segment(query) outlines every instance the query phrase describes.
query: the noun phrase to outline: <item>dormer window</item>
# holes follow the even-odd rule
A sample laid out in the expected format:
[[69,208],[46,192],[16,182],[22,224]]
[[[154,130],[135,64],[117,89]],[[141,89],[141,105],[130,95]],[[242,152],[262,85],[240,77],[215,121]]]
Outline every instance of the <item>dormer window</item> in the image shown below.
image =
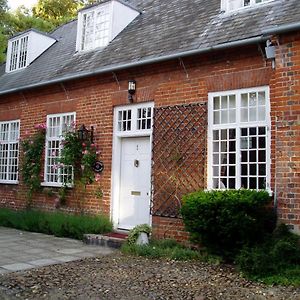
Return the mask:
[[110,12],[109,5],[103,5],[94,10],[86,12],[82,14],[82,39],[80,47],[80,50],[89,50],[94,48],[103,47],[107,45],[109,41],[110,33],[111,14]]
[[52,45],[57,41],[49,35],[38,31],[34,29],[31,29],[11,38],[8,42],[8,46],[6,64],[6,73],[12,72],[26,68],[30,64],[45,51]]
[[264,3],[274,1],[272,0],[221,0],[222,2],[222,10],[226,11],[226,12],[235,10],[239,9],[253,6]]
[[78,19],[77,38],[76,51],[86,51],[104,47],[108,45],[110,41],[114,39],[121,31],[139,15],[139,12],[132,7],[117,0],[112,0],[107,2],[98,4],[85,8],[79,12]]
[[11,47],[10,64],[9,71],[13,71],[16,70],[21,69],[27,66],[28,46],[28,35],[24,36],[11,42]]

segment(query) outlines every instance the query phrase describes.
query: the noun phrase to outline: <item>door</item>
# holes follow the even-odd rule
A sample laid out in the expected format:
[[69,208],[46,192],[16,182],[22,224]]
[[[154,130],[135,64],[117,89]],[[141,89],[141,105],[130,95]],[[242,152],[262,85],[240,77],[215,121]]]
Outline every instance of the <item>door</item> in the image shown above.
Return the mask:
[[151,162],[150,139],[149,137],[139,137],[137,138],[123,138],[121,142],[121,153],[120,176],[120,188],[119,213],[118,228],[128,230],[140,224],[149,224],[150,220],[150,196],[151,174]]

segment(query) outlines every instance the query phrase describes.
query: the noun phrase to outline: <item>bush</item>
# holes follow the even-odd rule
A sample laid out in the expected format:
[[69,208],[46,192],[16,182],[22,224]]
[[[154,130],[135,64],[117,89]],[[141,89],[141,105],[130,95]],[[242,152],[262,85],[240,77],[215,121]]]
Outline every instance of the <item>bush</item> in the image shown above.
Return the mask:
[[291,274],[296,272],[298,275],[299,283],[300,285],[300,238],[294,234],[290,233],[285,225],[280,225],[274,232],[265,242],[252,248],[248,247],[244,247],[241,252],[237,257],[236,262],[242,272],[247,276],[255,278],[273,277],[273,280],[279,275],[283,276],[283,274]]
[[97,234],[109,232],[112,230],[112,225],[110,221],[106,216],[101,216],[75,215],[59,213],[48,213],[34,210],[18,211],[14,211],[6,209],[0,209],[0,226],[10,227],[22,230],[50,234],[60,237],[68,237],[78,239],[82,239],[84,234],[89,233],[93,233]]
[[233,260],[237,253],[246,245],[250,246],[262,241],[266,234],[272,232],[275,226],[275,215],[272,209],[267,207],[270,202],[270,196],[266,191],[238,190],[232,190],[228,191],[213,191],[209,192],[201,191],[184,196],[181,212],[186,229],[191,235],[192,240],[206,247],[209,252],[221,256],[227,260]]

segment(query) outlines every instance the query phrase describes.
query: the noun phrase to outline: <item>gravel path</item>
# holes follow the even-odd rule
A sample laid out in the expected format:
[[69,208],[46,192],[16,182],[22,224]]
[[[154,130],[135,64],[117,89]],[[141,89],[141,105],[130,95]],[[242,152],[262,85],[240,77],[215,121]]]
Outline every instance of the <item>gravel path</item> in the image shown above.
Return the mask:
[[133,300],[158,299],[193,299],[197,300],[214,299],[300,299],[300,288],[269,287],[248,281],[242,278],[229,266],[214,266],[197,262],[179,262],[147,259],[127,256],[120,254],[105,257],[91,258],[59,265],[50,266],[23,272],[0,275],[0,299],[93,299],[110,300],[114,299]]

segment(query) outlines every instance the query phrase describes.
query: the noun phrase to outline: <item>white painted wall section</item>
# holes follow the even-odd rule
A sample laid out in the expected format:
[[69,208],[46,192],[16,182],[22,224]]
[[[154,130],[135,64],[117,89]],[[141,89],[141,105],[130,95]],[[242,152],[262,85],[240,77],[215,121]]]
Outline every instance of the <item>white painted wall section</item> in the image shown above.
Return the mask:
[[113,7],[112,12],[113,12],[112,21],[112,34],[111,38],[113,39],[124,29],[139,15],[139,12],[128,6],[123,4],[118,1],[113,0],[112,3]]

